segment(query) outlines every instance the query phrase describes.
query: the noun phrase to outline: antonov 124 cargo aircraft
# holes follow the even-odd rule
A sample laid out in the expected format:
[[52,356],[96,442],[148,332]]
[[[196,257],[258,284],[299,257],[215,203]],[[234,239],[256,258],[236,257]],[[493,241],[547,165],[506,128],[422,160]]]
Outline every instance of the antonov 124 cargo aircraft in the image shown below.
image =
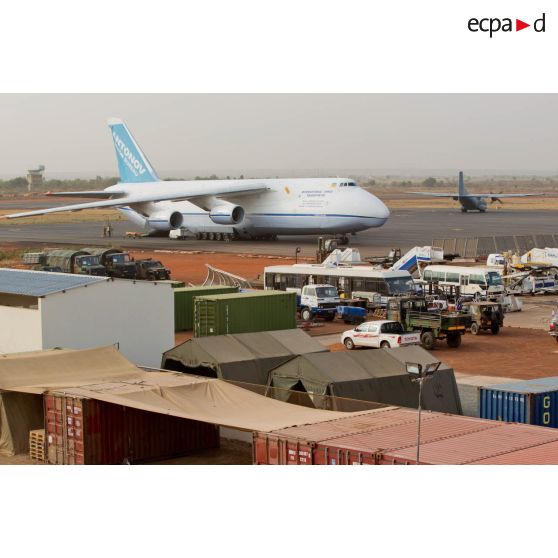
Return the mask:
[[54,196],[97,199],[87,202],[7,215],[9,219],[60,212],[95,208],[114,207],[146,232],[164,234],[174,229],[185,228],[200,238],[258,238],[272,238],[279,235],[322,234],[345,235],[384,225],[390,214],[388,208],[375,196],[359,187],[356,182],[348,178],[325,178],[162,181],[121,119],[110,119],[108,123],[113,138],[120,178],[117,184],[100,191],[58,192],[49,194]]

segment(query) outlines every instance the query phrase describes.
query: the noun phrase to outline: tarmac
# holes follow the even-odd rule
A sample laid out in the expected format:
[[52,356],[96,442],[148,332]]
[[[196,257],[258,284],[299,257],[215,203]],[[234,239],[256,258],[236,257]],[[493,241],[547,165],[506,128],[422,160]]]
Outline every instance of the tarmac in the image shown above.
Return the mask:
[[[526,211],[498,209],[490,210],[485,213],[463,213],[454,209],[404,209],[393,211],[389,220],[383,227],[367,230],[350,237],[350,246],[358,248],[363,257],[387,253],[392,247],[405,250],[418,245],[430,245],[435,238],[541,234],[553,234],[557,232],[557,216],[555,211]],[[218,252],[293,256],[297,247],[301,247],[301,256],[314,257],[317,245],[317,236],[282,236],[276,241],[200,241],[193,238],[179,241],[161,237],[153,237],[132,239],[124,237],[126,232],[138,230],[130,222],[114,222],[112,240],[102,237],[103,222],[92,222],[61,224],[25,224],[24,220],[14,220],[0,227],[0,242],[39,244],[105,245],[109,241],[122,247],[151,250],[194,250]]]

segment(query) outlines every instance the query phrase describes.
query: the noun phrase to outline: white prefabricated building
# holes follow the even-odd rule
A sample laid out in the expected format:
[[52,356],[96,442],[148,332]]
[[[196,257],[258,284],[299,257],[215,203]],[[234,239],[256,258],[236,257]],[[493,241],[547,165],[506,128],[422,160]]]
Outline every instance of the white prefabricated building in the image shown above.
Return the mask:
[[174,298],[170,284],[162,282],[138,281],[81,275],[0,268],[0,353],[10,353],[57,348],[82,349],[115,344],[126,357],[136,364],[151,367],[159,367],[162,353],[174,345]]

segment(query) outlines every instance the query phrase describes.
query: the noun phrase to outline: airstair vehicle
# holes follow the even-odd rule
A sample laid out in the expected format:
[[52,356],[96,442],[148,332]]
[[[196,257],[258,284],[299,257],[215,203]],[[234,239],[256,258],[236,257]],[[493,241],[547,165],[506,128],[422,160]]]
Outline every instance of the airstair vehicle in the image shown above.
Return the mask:
[[406,253],[389,268],[392,271],[406,270],[412,274],[418,271],[421,275],[421,266],[423,267],[430,264],[444,261],[444,253],[442,249],[438,247],[428,246],[424,246],[420,247],[416,246],[411,249]]

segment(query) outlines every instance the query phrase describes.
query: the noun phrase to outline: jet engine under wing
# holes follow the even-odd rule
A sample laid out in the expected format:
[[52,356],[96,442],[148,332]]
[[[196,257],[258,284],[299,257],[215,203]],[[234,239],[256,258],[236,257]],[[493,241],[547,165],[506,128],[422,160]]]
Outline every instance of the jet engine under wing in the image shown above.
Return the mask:
[[150,189],[149,192],[136,193],[124,191],[115,191],[103,192],[115,196],[119,196],[114,199],[67,205],[53,208],[44,209],[1,216],[0,218],[10,219],[34,216],[67,211],[78,211],[86,209],[130,206],[141,203],[163,201],[175,201],[188,200],[195,204],[197,198],[205,198],[209,196],[217,196],[226,200],[228,195],[242,194],[257,194],[267,191],[267,187],[261,184],[245,185],[240,185],[236,188],[229,186],[225,188],[216,184],[212,185],[206,185],[183,189],[187,191],[176,191],[176,188],[165,193],[165,189],[161,187]]

